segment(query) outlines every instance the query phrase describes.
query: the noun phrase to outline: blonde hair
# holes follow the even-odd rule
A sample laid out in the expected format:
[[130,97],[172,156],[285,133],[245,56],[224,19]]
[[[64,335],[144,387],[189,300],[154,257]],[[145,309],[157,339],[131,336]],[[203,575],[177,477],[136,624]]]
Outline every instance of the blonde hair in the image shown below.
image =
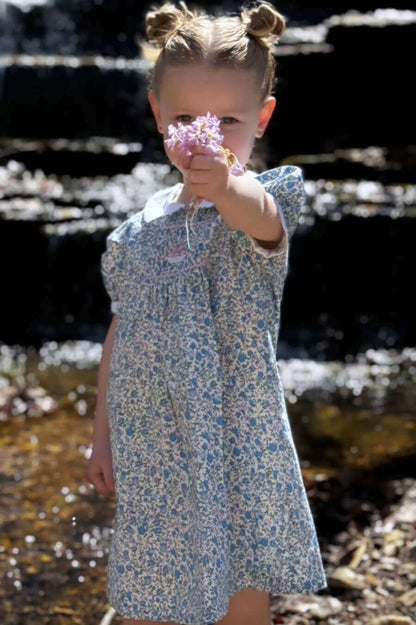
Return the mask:
[[270,2],[261,1],[255,6],[243,7],[239,16],[227,15],[213,16],[189,10],[184,1],[180,0],[181,9],[166,1],[160,8],[153,6],[145,16],[146,35],[149,45],[142,41],[143,57],[156,61],[150,72],[148,86],[159,100],[164,68],[169,65],[175,66],[193,63],[199,63],[217,67],[230,67],[243,70],[254,71],[259,89],[259,99],[262,103],[265,98],[271,94],[274,87],[276,63],[272,53],[274,44],[287,28],[285,19]]

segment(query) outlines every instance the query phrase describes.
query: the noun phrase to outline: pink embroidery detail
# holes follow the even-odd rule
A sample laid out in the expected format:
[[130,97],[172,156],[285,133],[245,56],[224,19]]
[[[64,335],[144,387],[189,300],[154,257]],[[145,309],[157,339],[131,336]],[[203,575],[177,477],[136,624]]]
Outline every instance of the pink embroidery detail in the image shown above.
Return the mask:
[[[185,224],[179,223],[180,224],[158,225],[158,229],[163,230],[180,229],[185,227]],[[214,223],[214,221],[211,217],[207,219],[201,219],[198,223],[198,227],[202,224]],[[218,216],[215,220],[219,220]],[[157,220],[152,220],[155,221]],[[151,223],[153,222],[148,222]]]
[[186,247],[183,245],[177,245],[170,250],[169,254],[164,255],[160,258],[165,261],[165,259],[169,262],[174,263],[179,262],[185,258],[188,254]]

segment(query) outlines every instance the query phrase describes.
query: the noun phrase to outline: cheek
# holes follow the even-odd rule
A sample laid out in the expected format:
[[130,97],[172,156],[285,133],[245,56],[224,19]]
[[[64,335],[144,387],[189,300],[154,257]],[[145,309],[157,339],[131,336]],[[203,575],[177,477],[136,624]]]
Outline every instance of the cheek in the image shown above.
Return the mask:
[[229,136],[225,136],[223,144],[225,148],[226,147],[237,156],[240,160],[247,159],[251,153],[253,145],[253,142],[249,140],[249,138],[242,136],[233,135],[232,136],[230,132]]
[[227,132],[222,132],[224,138],[223,145],[232,149],[232,148],[239,149],[246,149],[250,143],[251,137],[246,131],[240,130],[231,130],[231,129]]

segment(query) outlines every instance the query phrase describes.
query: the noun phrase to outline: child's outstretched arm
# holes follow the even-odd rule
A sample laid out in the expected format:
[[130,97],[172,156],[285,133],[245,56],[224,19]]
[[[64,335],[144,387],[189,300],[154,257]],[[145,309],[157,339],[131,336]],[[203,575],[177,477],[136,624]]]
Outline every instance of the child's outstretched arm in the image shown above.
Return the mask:
[[216,204],[217,209],[221,213],[224,220],[231,227],[242,231],[260,241],[264,247],[275,248],[283,236],[284,232],[279,213],[273,200],[266,192],[262,184],[254,178],[242,177],[232,177],[226,193]]
[[87,478],[89,482],[93,484],[97,491],[104,496],[108,497],[115,494],[109,428],[106,401],[106,393],[110,368],[110,363],[118,315],[114,314],[105,340],[103,345],[102,356],[98,372],[98,388],[93,427],[92,446],[92,454],[89,461],[87,472]]
[[191,194],[213,202],[225,221],[231,228],[242,231],[261,242],[264,247],[275,248],[279,243],[284,235],[284,231],[279,212],[273,200],[266,192],[262,184],[254,178],[245,176],[235,176],[230,173],[226,158],[223,153],[205,154],[202,147],[197,147],[187,165],[185,176],[186,182]]

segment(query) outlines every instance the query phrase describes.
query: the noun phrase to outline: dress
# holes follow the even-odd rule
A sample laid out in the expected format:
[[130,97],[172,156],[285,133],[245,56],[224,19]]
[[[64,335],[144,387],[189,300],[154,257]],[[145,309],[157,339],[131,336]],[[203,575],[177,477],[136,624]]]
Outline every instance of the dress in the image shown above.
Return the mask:
[[277,248],[267,251],[252,237],[227,225],[213,203],[203,200],[189,231],[189,249],[186,236],[184,205],[172,201],[182,182],[154,194],[142,209],[116,228],[108,237],[101,263],[103,277],[117,320],[107,392],[107,402],[116,496],[116,511],[108,558],[107,591],[110,605],[123,617],[195,625],[210,625],[226,615],[232,594],[248,587],[280,594],[314,591],[327,587],[317,536],[288,419],[276,353],[282,293],[288,265],[288,245],[298,221],[304,195],[302,170],[295,166],[280,166],[257,175],[251,172],[276,201],[285,233]]

